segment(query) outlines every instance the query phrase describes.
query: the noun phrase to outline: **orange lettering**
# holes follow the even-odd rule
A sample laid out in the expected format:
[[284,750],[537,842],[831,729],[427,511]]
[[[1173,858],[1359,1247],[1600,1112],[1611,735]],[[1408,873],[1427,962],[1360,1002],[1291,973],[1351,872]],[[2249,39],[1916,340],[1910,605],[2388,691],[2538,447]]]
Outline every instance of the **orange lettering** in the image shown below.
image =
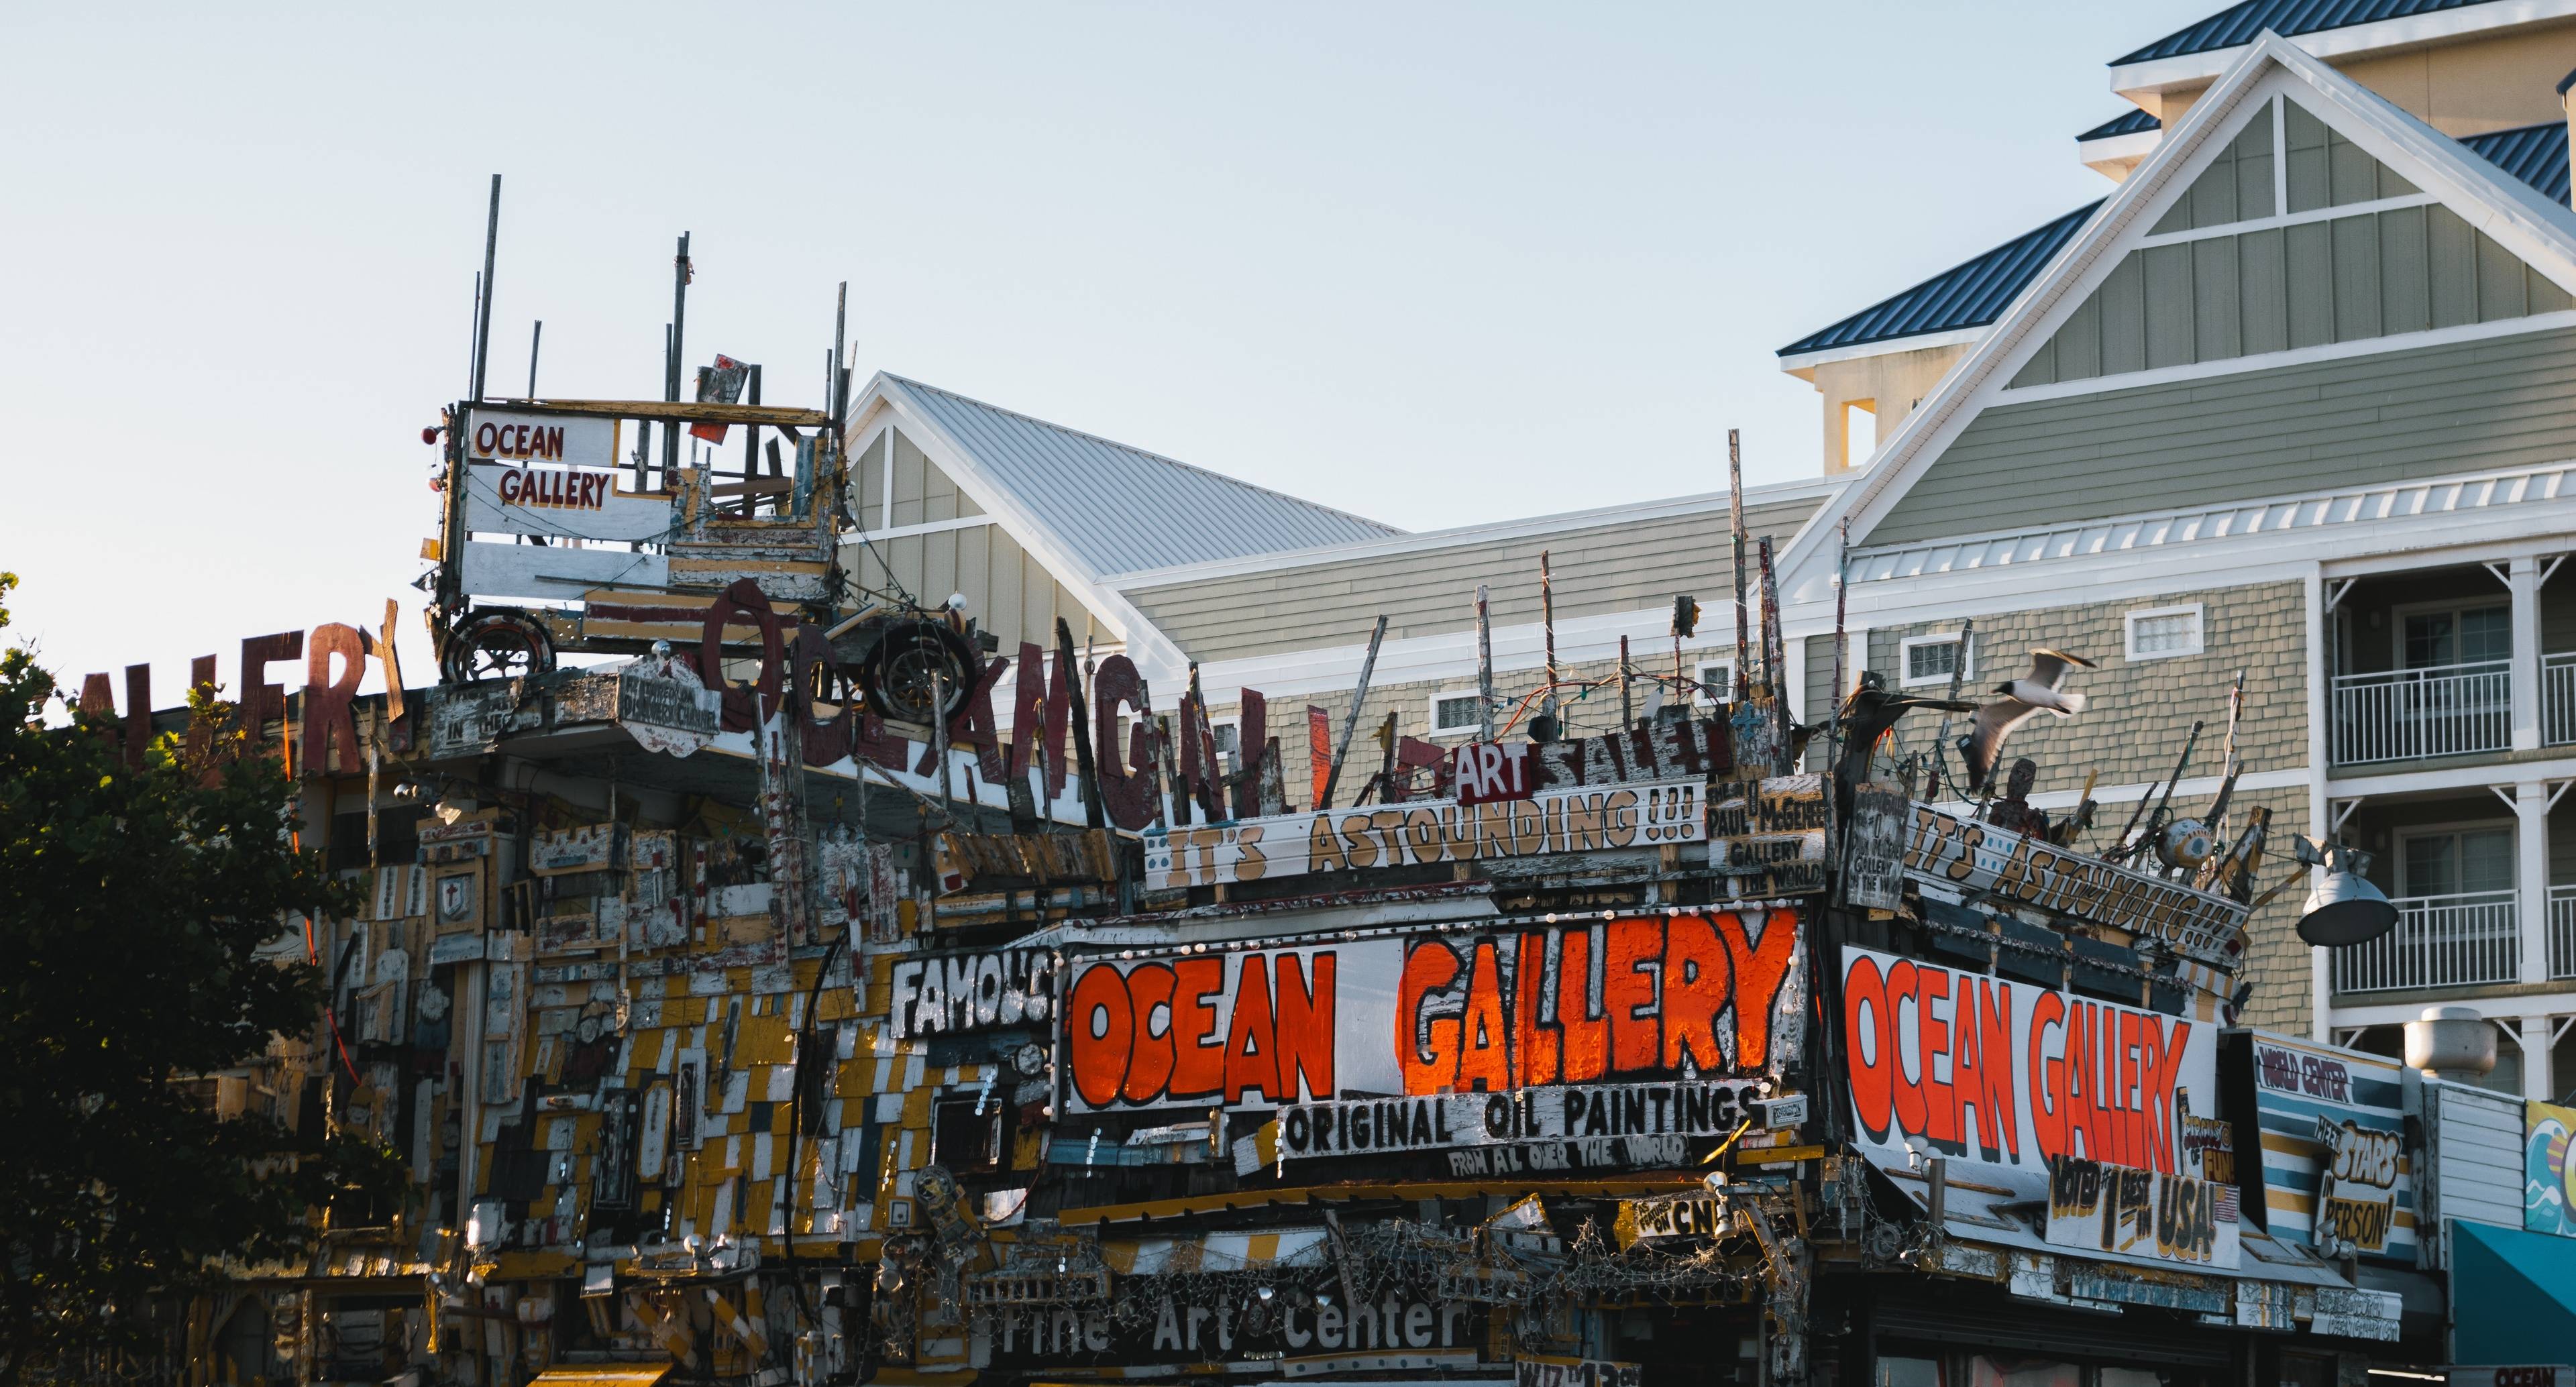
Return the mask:
[[1604,1008],[1610,1029],[1612,1070],[1620,1072],[1654,1069],[1660,1061],[1661,1042],[1656,1005],[1656,978],[1650,970],[1656,967],[1664,951],[1662,920],[1651,918],[1619,919],[1606,926]]
[[1304,976],[1298,955],[1281,955],[1275,968],[1276,1000],[1274,1026],[1277,1048],[1274,1058],[1281,1090],[1274,1097],[1281,1102],[1297,1101],[1302,1083],[1304,1096],[1317,1100],[1330,1099],[1336,1094],[1334,1028],[1336,1006],[1337,954],[1326,950],[1313,956],[1311,985]]
[[1215,1033],[1216,1016],[1207,998],[1223,995],[1224,963],[1221,958],[1197,957],[1175,962],[1176,985],[1172,1003],[1172,1041],[1175,1054],[1170,1095],[1175,1098],[1194,1098],[1220,1093],[1225,1074],[1225,1053],[1222,1045],[1209,1045],[1206,1040]]
[[1662,971],[1663,999],[1663,1067],[1677,1071],[1689,1064],[1701,1072],[1722,1072],[1726,1063],[1715,1033],[1715,1020],[1729,1002],[1732,989],[1732,969],[1727,951],[1708,916],[1693,914],[1673,918],[1669,923]]

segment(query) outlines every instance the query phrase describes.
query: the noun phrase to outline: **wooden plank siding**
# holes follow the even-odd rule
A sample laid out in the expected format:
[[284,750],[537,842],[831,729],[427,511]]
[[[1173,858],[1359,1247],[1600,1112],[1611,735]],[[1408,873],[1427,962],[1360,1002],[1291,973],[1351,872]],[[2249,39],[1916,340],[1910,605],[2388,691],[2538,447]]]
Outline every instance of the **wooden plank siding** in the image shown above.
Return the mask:
[[2552,462],[2576,456],[2576,332],[2551,331],[1985,408],[1866,538],[1873,545],[1999,531],[2170,509]]
[[2146,247],[2132,251],[2011,380],[2015,389],[2529,316],[2576,306],[2564,291],[2444,207],[2424,205]]
[[[1474,589],[1480,581],[1491,587],[1491,619],[1498,627],[1539,620],[1539,554],[1550,550],[1557,619],[1666,606],[1680,592],[1698,597],[1708,623],[1731,622],[1732,562],[1726,511],[1721,507],[1693,514],[1569,529],[1539,536],[1460,542],[1199,579],[1119,585],[1133,604],[1192,658],[1208,661],[1364,643],[1377,614],[1389,616],[1389,640],[1472,630]],[[1747,526],[1782,547],[1822,500],[1811,491],[1792,499],[1747,498]]]

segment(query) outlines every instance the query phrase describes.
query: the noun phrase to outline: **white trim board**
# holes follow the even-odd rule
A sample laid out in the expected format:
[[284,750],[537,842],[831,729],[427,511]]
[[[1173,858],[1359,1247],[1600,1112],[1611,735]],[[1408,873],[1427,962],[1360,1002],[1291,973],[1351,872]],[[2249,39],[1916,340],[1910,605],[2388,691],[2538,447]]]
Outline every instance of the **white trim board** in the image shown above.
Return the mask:
[[[2497,991],[2443,999],[2442,1005],[2470,1006],[2488,1020],[2517,1020],[2531,1016],[2561,1016],[2576,1011],[2576,990],[2563,989],[2551,992]],[[2403,1003],[2328,1004],[2324,1013],[2332,1025],[2339,1027],[2398,1025],[2421,1018],[2427,1003],[2420,999]],[[2518,983],[2486,984],[2497,989],[2517,988]],[[2415,991],[2455,992],[2463,988],[2413,989]],[[2362,993],[2343,995],[2366,997],[2380,994]]]
[[2576,308],[2492,321],[2347,341],[2104,376],[2018,387],[2006,386],[1996,392],[1995,405],[2002,406],[2100,394],[2453,345],[2505,337],[2576,328]]
[[[2305,787],[2312,777],[2308,767],[2290,769],[2240,773],[2237,783],[2237,793]],[[2129,804],[2164,794],[2164,781],[2156,781],[2095,787],[2092,797],[2098,805]],[[2185,778],[2176,786],[2173,797],[2176,802],[2214,797],[2223,782],[2223,776],[2211,775]],[[2052,811],[2073,809],[2082,797],[2076,789],[2031,794],[2028,801],[2032,807]],[[1939,806],[1956,814],[1974,809],[1969,801],[1948,801]]]
[[1972,343],[1987,335],[1989,325],[1975,326],[1885,339],[1791,355],[1783,353],[1776,358],[1780,369],[1789,372],[1843,361],[1862,359],[1907,351],[1936,349],[1940,347]]

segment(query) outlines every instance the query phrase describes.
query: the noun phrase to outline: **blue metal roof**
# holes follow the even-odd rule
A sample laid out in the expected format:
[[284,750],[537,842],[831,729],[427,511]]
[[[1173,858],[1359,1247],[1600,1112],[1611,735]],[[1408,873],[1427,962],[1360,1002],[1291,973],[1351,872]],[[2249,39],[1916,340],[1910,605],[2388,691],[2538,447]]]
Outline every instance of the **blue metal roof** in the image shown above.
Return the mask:
[[2557,204],[2566,205],[2570,198],[2569,128],[2565,120],[2462,137],[2460,143]]
[[2141,109],[2132,109],[2076,136],[2079,142],[2111,138],[2161,129],[2161,120]]
[[2116,67],[2165,58],[2225,49],[2251,43],[2266,28],[2285,37],[2468,7],[2494,0],[2246,0],[2117,59],[2109,65]]
[[1988,325],[1997,320],[2019,292],[2076,232],[2101,204],[2097,200],[1779,350],[1779,355],[1792,356],[1891,339]]

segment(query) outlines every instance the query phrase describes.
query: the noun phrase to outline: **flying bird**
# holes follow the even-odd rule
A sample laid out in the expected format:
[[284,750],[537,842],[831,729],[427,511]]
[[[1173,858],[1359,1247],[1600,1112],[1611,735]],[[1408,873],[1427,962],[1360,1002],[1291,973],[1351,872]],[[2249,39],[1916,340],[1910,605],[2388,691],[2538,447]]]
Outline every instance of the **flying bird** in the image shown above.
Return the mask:
[[2087,704],[2082,694],[2060,691],[2056,686],[2069,667],[2097,668],[2095,661],[2045,648],[2032,650],[2032,668],[2027,674],[1997,686],[2002,697],[1979,706],[1969,735],[1961,739],[1960,745],[1971,789],[1982,789],[1999,758],[2004,743],[2012,732],[2044,711],[2061,718],[2081,712]]

